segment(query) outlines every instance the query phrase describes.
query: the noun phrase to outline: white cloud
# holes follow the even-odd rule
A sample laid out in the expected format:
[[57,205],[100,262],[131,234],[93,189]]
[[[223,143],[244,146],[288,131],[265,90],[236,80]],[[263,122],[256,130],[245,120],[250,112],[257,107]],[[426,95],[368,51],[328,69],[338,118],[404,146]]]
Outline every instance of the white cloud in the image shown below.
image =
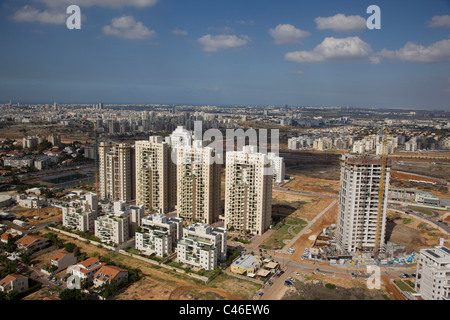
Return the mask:
[[317,25],[317,29],[321,30],[325,30],[329,29],[331,30],[340,32],[341,31],[349,32],[356,31],[363,31],[366,27],[366,21],[363,17],[356,15],[350,16],[346,16],[343,14],[336,14],[335,16],[327,17],[318,17],[314,19]]
[[327,37],[317,46],[311,51],[299,51],[286,53],[285,60],[302,63],[307,62],[333,61],[338,60],[349,60],[365,58],[369,56],[372,52],[370,45],[363,41],[358,37],[337,38],[331,37]]
[[450,28],[450,15],[445,15],[441,16],[433,16],[431,20],[431,21],[428,22],[428,26],[431,27],[437,27]]
[[197,40],[203,47],[203,51],[208,52],[215,52],[226,49],[239,47],[244,46],[251,40],[247,35],[242,35],[239,37],[235,35],[221,35],[213,36],[209,34],[203,36]]
[[86,7],[98,6],[101,7],[111,7],[115,8],[126,7],[126,6],[131,7],[141,8],[154,6],[159,0],[75,0],[77,1],[71,0],[35,0],[44,4],[48,7],[52,8],[59,7],[66,7],[70,5],[75,4],[81,7],[81,8]]
[[65,11],[61,12],[54,12],[46,10],[40,11],[37,9],[27,5],[19,9],[18,9],[12,17],[14,21],[19,22],[36,22],[50,24],[65,24],[68,17]]
[[310,35],[310,33],[296,28],[292,25],[288,24],[278,24],[273,30],[272,27],[269,31],[270,35],[274,38],[274,42],[277,44],[289,44],[300,43],[302,39]]
[[408,42],[405,46],[397,50],[390,50],[384,49],[377,54],[379,57],[403,61],[413,62],[428,63],[433,63],[450,61],[450,39],[446,39],[434,43],[427,47],[412,42]]
[[172,30],[172,33],[175,35],[180,35],[185,36],[189,33],[187,31],[176,28],[177,29]]
[[128,39],[148,39],[156,35],[155,31],[149,29],[142,24],[142,22],[137,21],[131,16],[124,16],[117,18],[113,18],[111,21],[111,25],[104,26],[103,29],[104,34]]

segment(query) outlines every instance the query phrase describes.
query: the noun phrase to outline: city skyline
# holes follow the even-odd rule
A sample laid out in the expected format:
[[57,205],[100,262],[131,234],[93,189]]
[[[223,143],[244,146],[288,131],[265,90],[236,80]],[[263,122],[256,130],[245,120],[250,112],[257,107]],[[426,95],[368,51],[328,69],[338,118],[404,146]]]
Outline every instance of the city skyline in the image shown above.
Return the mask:
[[[218,3],[198,0],[194,4],[181,1],[155,0],[129,1],[116,0],[107,2],[96,0],[63,1],[43,0],[13,2],[8,0],[3,3],[0,15],[0,39],[5,48],[0,64],[0,101],[27,103],[112,103],[143,104],[246,105],[342,106],[376,108],[399,108],[447,110],[450,96],[450,41],[448,32],[450,25],[450,4],[443,0],[427,1],[403,1],[329,1],[318,3],[299,1],[254,1]],[[80,6],[82,17],[81,30],[68,30],[66,8],[73,4]],[[381,29],[369,30],[365,22],[371,15],[365,12],[370,5],[378,5],[381,11]]]

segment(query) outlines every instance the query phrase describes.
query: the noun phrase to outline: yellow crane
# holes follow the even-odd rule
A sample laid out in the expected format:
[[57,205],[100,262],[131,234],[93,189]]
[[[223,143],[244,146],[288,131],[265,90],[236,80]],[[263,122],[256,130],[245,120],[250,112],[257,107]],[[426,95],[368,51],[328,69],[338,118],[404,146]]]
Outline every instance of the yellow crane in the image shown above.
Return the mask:
[[386,177],[387,155],[387,144],[388,130],[386,125],[384,132],[384,136],[382,144],[381,167],[380,180],[378,198],[378,203],[377,218],[375,239],[374,256],[375,259],[378,259],[380,244],[380,233],[382,213],[385,197],[385,183]]

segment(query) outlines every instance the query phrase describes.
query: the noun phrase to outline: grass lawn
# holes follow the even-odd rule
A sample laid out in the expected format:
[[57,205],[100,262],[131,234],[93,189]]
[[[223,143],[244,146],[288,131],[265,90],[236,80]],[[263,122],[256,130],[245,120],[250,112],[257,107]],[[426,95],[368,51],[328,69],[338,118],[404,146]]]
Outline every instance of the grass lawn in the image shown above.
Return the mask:
[[266,240],[260,247],[264,249],[271,249],[277,246],[281,247],[284,246],[284,240],[291,239],[294,237],[289,231],[292,226],[291,232],[298,234],[304,227],[307,223],[300,218],[296,217],[283,217],[275,224],[274,229],[276,230],[273,235]]
[[395,284],[403,291],[414,293],[415,293],[415,290],[409,286],[409,285],[402,281],[394,281]]

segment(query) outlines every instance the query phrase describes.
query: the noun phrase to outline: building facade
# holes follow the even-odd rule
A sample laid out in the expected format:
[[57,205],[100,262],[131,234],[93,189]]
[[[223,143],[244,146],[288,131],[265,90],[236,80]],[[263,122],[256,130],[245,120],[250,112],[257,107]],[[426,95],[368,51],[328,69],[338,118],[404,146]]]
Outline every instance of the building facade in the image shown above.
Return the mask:
[[136,204],[144,206],[147,214],[156,212],[161,213],[167,213],[175,208],[176,200],[176,168],[175,164],[171,159],[171,149],[168,143],[164,142],[161,136],[151,136],[148,141],[137,141],[135,145],[136,151],[136,189],[137,195],[136,200]]
[[139,229],[136,233],[135,239],[136,249],[148,256],[155,254],[157,256],[163,257],[172,254],[176,248],[178,240],[182,238],[183,224],[183,220],[180,218],[169,218],[165,215],[156,213],[143,218]]
[[218,265],[218,261],[226,261],[227,247],[227,231],[223,228],[213,228],[207,224],[197,223],[189,226],[183,229],[183,238],[178,242],[177,249],[177,256],[178,262],[183,263],[209,271],[215,269]]
[[450,300],[450,251],[447,247],[441,246],[437,246],[429,249],[421,249],[417,264],[415,287],[416,292],[420,293],[423,300]]
[[370,255],[374,253],[378,220],[378,205],[382,206],[379,229],[379,241],[378,246],[379,252],[383,252],[385,247],[385,241],[386,219],[388,195],[390,170],[390,162],[387,162],[384,179],[385,183],[384,190],[384,194],[381,204],[379,197],[379,191],[381,176],[381,159],[376,157],[354,156],[344,155],[341,164],[341,176],[339,197],[337,227],[337,242],[341,249],[351,254],[358,253],[366,255]]
[[191,222],[199,222],[208,224],[212,224],[218,220],[221,213],[221,180],[222,168],[220,164],[213,163],[214,149],[210,148],[203,148],[200,141],[195,141],[193,147],[179,147],[176,149],[177,155],[177,216]]
[[136,179],[135,156],[134,147],[127,143],[114,144],[110,142],[100,142],[98,149],[99,173],[99,191],[101,200],[118,201],[131,201],[136,199]]
[[226,153],[226,179],[225,202],[225,228],[244,233],[248,232],[256,234],[263,234],[269,227],[271,222],[272,190],[272,182],[273,176],[271,175],[269,161],[266,154],[256,153],[256,147],[247,146],[241,151],[231,151]]

